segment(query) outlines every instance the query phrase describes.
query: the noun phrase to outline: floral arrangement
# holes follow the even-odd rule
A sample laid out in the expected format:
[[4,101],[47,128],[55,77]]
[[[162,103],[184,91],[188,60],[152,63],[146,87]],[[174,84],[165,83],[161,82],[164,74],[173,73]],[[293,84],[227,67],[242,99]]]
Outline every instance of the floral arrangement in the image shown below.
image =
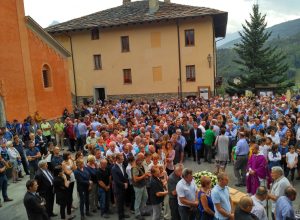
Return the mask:
[[214,187],[217,183],[217,176],[214,174],[208,171],[202,171],[198,172],[193,174],[193,175],[195,182],[198,187],[202,186],[201,185],[200,181],[202,176],[206,176],[210,178],[211,179],[212,187]]

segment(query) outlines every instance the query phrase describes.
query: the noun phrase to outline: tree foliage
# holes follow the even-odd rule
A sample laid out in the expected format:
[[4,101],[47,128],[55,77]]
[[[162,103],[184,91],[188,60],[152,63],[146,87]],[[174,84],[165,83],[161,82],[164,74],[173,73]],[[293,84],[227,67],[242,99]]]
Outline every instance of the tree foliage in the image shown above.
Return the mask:
[[234,49],[238,56],[238,58],[233,61],[238,65],[238,77],[241,83],[236,84],[232,78],[228,80],[228,86],[225,91],[231,94],[237,93],[241,94],[245,92],[245,90],[249,90],[256,94],[255,88],[257,84],[269,86],[271,84],[276,86],[276,92],[283,92],[287,87],[292,86],[292,82],[288,80],[287,75],[288,66],[285,61],[286,57],[276,46],[267,46],[266,43],[272,33],[266,31],[267,24],[265,21],[266,15],[262,15],[259,11],[259,7],[256,3],[253,7],[252,15],[250,13],[250,21],[245,20],[246,24],[241,26],[243,27],[243,32],[239,32],[241,39],[240,43],[236,43]]

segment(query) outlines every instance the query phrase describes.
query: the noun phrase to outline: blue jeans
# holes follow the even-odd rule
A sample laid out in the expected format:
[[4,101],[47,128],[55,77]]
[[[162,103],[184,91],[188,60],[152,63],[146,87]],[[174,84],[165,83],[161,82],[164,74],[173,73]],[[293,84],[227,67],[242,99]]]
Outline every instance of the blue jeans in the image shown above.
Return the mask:
[[106,204],[105,205],[106,198],[106,194],[105,190],[99,187],[98,190],[98,198],[100,206],[101,214],[102,216],[105,212]]
[[5,175],[1,176],[0,177],[0,190],[2,191],[2,195],[4,200],[8,198],[7,193],[7,181],[8,183],[7,176]]

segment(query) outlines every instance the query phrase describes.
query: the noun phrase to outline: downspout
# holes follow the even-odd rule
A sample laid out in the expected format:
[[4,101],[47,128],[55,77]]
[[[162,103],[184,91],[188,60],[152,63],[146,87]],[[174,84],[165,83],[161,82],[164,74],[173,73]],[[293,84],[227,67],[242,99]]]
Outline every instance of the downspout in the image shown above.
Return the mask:
[[[215,51],[215,57],[214,55],[215,59],[215,67],[214,72],[215,80],[218,76],[217,65],[218,58],[217,53],[217,51]],[[224,37],[216,41],[214,39],[214,50],[216,50],[216,45],[217,42],[222,40],[226,38]],[[217,90],[216,85],[214,85],[215,91],[215,95],[217,95]]]
[[74,88],[75,96],[75,102],[76,106],[78,104],[77,93],[77,88],[76,77],[76,73],[74,61],[73,50],[72,37],[70,35],[66,34],[65,34],[69,39],[70,43],[71,53],[72,64],[73,72]]
[[182,81],[181,66],[181,54],[180,39],[179,23],[178,18],[176,21],[177,29],[178,45],[178,56],[179,72],[179,97],[182,101]]

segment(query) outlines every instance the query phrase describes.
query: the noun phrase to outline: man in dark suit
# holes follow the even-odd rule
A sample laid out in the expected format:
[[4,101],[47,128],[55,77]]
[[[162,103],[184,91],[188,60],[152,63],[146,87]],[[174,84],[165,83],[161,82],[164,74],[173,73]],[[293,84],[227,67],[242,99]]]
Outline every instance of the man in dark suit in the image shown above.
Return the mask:
[[47,153],[47,143],[48,145],[47,138],[42,134],[42,130],[39,129],[38,128],[37,133],[35,137],[35,147],[37,147],[41,153],[41,155],[46,155]]
[[52,217],[57,216],[57,215],[53,213],[54,197],[53,181],[53,177],[49,170],[48,169],[47,163],[45,160],[41,160],[38,164],[39,168],[36,174],[35,178],[38,184],[38,189],[39,195],[46,199],[46,209],[49,217]]
[[201,139],[202,137],[202,132],[200,128],[198,128],[198,126],[197,122],[194,122],[193,124],[193,128],[191,128],[189,133],[190,137],[190,143],[192,154],[195,162],[197,157],[197,161],[199,165],[200,163],[200,150],[196,150],[194,144],[195,146],[196,140],[196,139],[200,137]]
[[48,216],[45,206],[45,201],[36,193],[38,186],[36,180],[28,180],[26,184],[27,190],[26,194],[25,194],[23,202],[27,212],[28,220],[49,220],[50,218]]
[[124,214],[124,202],[125,204],[124,198],[125,192],[128,187],[128,178],[125,170],[123,166],[123,163],[124,159],[123,154],[119,153],[116,157],[116,163],[113,167],[112,169],[112,173],[114,188],[114,192],[116,196],[117,202],[118,212],[119,220],[122,220],[126,218],[129,218],[129,216]]

